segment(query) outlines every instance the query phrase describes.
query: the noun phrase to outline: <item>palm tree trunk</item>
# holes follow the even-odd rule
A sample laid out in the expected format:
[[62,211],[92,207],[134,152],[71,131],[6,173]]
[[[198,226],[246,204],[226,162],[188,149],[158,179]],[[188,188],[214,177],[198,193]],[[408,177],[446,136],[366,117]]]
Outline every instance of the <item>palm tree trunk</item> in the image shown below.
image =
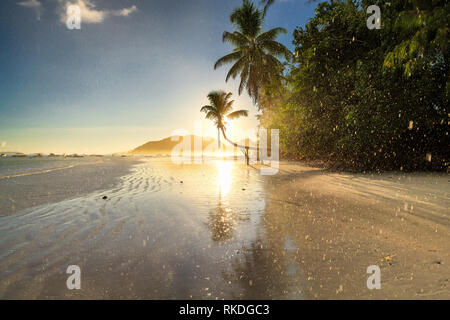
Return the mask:
[[220,142],[220,130],[218,127],[218,149],[220,150],[221,143]]
[[245,152],[246,164],[249,165],[249,148],[247,145],[245,148]]
[[227,141],[234,146],[238,148],[240,147],[245,149],[244,153],[246,161],[246,164],[249,165],[249,151],[250,147],[248,146],[241,146],[234,142],[228,139],[225,133],[225,131],[222,127],[222,133],[226,141]]
[[234,142],[228,139],[225,133],[224,129],[222,129],[222,133],[226,141],[227,141],[231,144],[236,147],[240,147],[242,148],[245,146],[241,146]]
[[257,152],[256,150],[257,158],[257,162],[260,161],[260,150],[259,145],[260,147],[259,133],[257,136]]

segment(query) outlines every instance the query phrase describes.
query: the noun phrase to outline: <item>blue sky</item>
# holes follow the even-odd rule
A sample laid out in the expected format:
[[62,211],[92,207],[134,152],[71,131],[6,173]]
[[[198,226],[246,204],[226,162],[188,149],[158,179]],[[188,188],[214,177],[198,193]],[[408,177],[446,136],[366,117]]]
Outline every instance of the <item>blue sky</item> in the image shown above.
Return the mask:
[[[241,4],[241,0],[119,0],[1,0],[0,7],[0,150],[28,152],[109,153],[129,150],[147,141],[167,137],[176,129],[182,128],[193,131],[195,121],[203,117],[199,112],[200,107],[207,104],[206,94],[213,89],[221,89],[234,92],[235,108],[250,109],[249,119],[236,120],[236,125],[245,130],[256,126],[256,109],[246,94],[237,97],[237,80],[224,83],[228,66],[215,71],[212,66],[218,58],[230,52],[232,48],[220,40],[223,30],[232,31],[229,15],[233,8]],[[280,26],[288,29],[288,34],[280,37],[280,41],[292,49],[292,32],[296,26],[303,26],[314,13],[315,3],[310,4],[305,0],[279,0],[268,11],[264,29]],[[81,8],[81,30],[69,30],[65,23],[65,6],[70,2],[79,4]],[[213,125],[203,120],[204,135],[215,135]]]

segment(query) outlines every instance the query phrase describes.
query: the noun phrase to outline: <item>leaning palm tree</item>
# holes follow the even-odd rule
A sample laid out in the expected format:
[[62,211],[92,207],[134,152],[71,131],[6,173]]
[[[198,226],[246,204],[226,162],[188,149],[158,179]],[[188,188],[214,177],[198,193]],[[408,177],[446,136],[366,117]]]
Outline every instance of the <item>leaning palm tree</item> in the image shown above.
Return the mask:
[[225,127],[227,119],[230,120],[236,119],[242,116],[248,117],[248,110],[240,110],[232,112],[234,100],[230,100],[232,93],[230,92],[227,93],[223,91],[212,91],[207,95],[209,102],[210,100],[210,105],[206,105],[202,107],[200,111],[206,113],[206,118],[214,121],[218,131],[218,146],[220,149],[220,134],[222,133],[225,139],[230,143],[237,147],[239,146],[227,138],[225,131],[226,131],[226,127]]
[[239,95],[246,87],[249,96],[253,98],[254,102],[257,102],[261,88],[275,78],[281,78],[282,71],[284,67],[282,62],[277,59],[283,57],[287,60],[291,59],[292,54],[285,46],[275,40],[281,33],[287,33],[286,29],[282,28],[274,28],[266,32],[262,32],[263,18],[263,13],[258,9],[248,0],[243,0],[242,6],[235,9],[230,16],[230,21],[236,26],[238,30],[232,33],[225,31],[223,35],[223,41],[228,42],[235,46],[233,52],[219,59],[214,65],[214,69],[226,64],[234,62],[226,77],[226,82],[231,76],[234,80],[240,74]]

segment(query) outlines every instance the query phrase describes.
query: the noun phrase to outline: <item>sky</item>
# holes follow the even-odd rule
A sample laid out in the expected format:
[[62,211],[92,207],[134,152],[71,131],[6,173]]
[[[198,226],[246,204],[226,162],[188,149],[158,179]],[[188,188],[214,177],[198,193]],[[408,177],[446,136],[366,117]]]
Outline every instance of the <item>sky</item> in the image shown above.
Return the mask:
[[[235,102],[234,109],[249,109],[249,118],[235,120],[233,128],[244,132],[257,126],[257,110],[245,91],[238,97],[238,79],[224,82],[229,65],[213,70],[214,61],[232,51],[231,45],[222,42],[222,32],[235,30],[229,20],[230,11],[241,4],[241,0],[6,0],[0,3],[0,151],[14,151],[28,153],[108,153],[128,151],[150,140],[157,140],[170,136],[177,128],[193,134],[196,123],[205,117],[198,110],[208,102],[206,95],[212,90],[232,91]],[[302,26],[313,16],[316,3],[305,0],[278,0],[268,11],[263,29],[285,27],[289,34],[280,36],[278,40],[292,50],[292,32],[298,26]],[[69,4],[77,4],[81,10],[81,29],[68,30],[66,9]],[[201,120],[202,135],[216,136],[216,132],[211,121]]]

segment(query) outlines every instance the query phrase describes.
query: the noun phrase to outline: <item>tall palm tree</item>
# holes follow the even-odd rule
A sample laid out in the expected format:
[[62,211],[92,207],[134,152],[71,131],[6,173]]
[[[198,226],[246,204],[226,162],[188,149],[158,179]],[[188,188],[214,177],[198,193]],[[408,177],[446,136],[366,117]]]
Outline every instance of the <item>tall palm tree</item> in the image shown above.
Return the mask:
[[274,28],[266,32],[262,32],[263,18],[263,13],[258,9],[248,0],[243,0],[242,6],[235,9],[230,16],[230,21],[236,26],[238,30],[231,33],[226,31],[223,33],[223,41],[231,43],[235,48],[233,52],[217,60],[214,66],[214,70],[225,64],[234,62],[226,77],[226,82],[231,76],[234,80],[238,74],[240,76],[239,95],[246,87],[249,96],[253,98],[254,102],[258,101],[260,89],[272,79],[280,76],[284,67],[282,63],[277,59],[283,57],[287,60],[291,59],[292,54],[285,46],[275,40],[281,33],[287,33],[286,29],[282,28]]
[[231,92],[227,93],[223,91],[212,91],[207,95],[209,102],[210,100],[210,105],[206,105],[202,107],[200,111],[206,113],[206,119],[213,120],[218,130],[218,146],[220,149],[220,134],[222,133],[225,139],[229,142],[235,146],[239,146],[237,144],[229,140],[226,135],[226,127],[225,127],[227,119],[231,120],[236,119],[242,116],[248,117],[248,110],[240,110],[232,112],[234,100],[229,100],[232,94]]

